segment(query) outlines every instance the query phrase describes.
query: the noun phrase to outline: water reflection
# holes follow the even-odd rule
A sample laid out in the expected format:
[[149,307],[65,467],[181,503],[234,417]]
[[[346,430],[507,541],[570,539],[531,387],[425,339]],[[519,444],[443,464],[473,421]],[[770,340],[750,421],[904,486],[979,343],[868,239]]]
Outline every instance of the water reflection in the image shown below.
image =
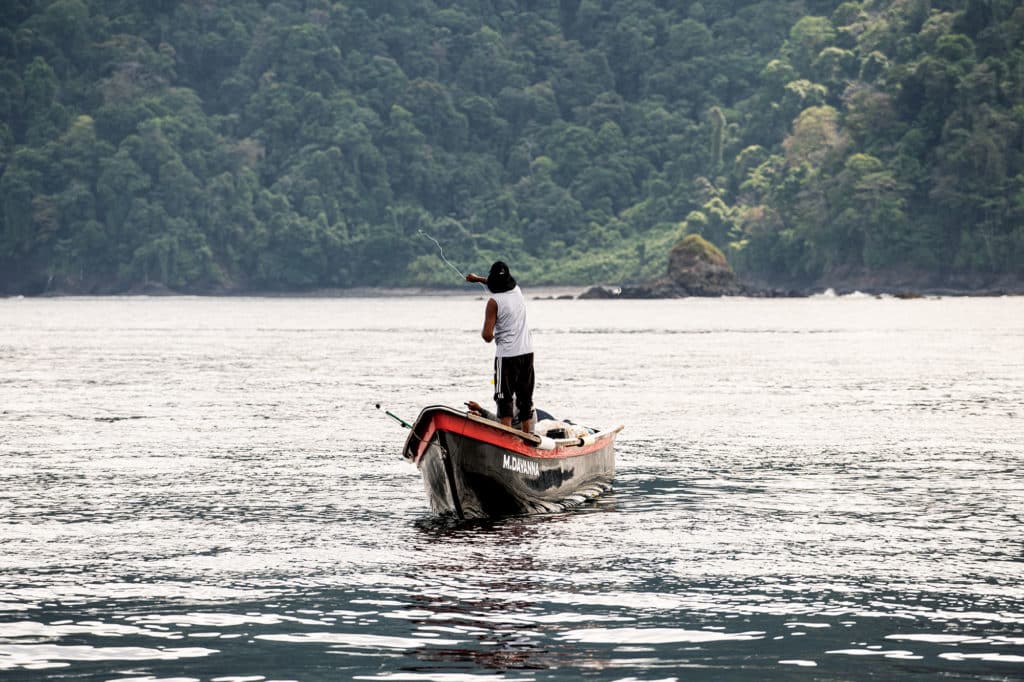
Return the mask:
[[1022,302],[655,302],[606,308],[597,328],[582,302],[546,302],[537,308],[546,395],[558,412],[596,423],[622,422],[615,491],[568,513],[463,522],[430,517],[419,474],[399,456],[404,433],[389,420],[362,417],[386,395],[397,413],[414,416],[425,400],[460,404],[490,357],[473,358],[479,302],[431,300],[445,324],[424,321],[423,300],[236,301],[171,299],[123,306],[106,301],[23,301],[4,313],[0,426],[0,675],[6,679],[385,680],[733,680],[878,678],[1015,678],[1024,667],[1024,597],[1020,581],[1024,487],[1021,480]]
[[31,671],[66,668],[77,662],[132,661],[178,661],[191,658],[206,657],[218,653],[218,650],[194,647],[182,648],[148,648],[132,646],[110,647],[98,647],[85,645],[33,644],[0,644],[0,670],[10,670],[21,669]]

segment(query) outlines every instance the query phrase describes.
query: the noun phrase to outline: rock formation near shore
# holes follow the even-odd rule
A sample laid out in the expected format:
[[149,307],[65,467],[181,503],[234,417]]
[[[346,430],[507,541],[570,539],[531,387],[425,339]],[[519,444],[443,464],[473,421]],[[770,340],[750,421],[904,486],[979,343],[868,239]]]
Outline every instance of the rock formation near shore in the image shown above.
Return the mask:
[[684,237],[670,252],[667,276],[655,285],[673,289],[686,296],[711,296],[736,295],[743,292],[743,288],[732,268],[728,263],[722,251],[699,235],[691,234]]
[[673,247],[670,253],[666,275],[645,284],[624,286],[614,289],[606,287],[593,287],[581,294],[580,298],[670,298],[696,296],[711,297],[740,295],[747,293],[720,249],[699,235],[689,234]]

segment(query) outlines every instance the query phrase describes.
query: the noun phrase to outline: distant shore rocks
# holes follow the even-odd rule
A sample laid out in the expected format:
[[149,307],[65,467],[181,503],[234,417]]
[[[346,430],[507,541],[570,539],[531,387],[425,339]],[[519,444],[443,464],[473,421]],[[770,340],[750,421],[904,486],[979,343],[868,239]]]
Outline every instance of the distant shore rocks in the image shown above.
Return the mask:
[[744,290],[735,273],[722,252],[715,246],[699,235],[691,234],[684,237],[670,252],[666,278],[654,284],[663,288],[684,292],[688,295],[706,296],[738,295]]
[[741,284],[737,287],[730,287],[719,290],[710,287],[688,288],[659,283],[617,286],[599,285],[589,287],[575,298],[582,300],[618,299],[659,299],[672,298],[740,296],[755,298],[795,298],[808,296],[815,292],[802,290],[779,288],[754,288]]
[[741,282],[739,291],[729,288],[718,291],[707,287],[691,289],[666,285],[660,281],[648,284],[626,285],[619,286],[599,285],[589,287],[576,297],[581,300],[594,299],[661,299],[672,298],[740,296],[751,298],[800,298],[818,295],[845,296],[855,294],[864,294],[872,296],[891,296],[896,299],[911,300],[931,297],[958,296],[987,297],[1024,295],[1024,281],[1002,281],[976,287],[939,284],[911,287],[880,282],[872,285],[861,285],[842,282],[832,285],[810,285],[799,288],[778,287]]
[[596,285],[588,288],[576,297],[581,300],[608,299],[613,299],[621,297],[622,288],[618,287],[613,287],[602,285]]
[[804,297],[827,292],[839,296],[858,293],[880,296],[889,295],[899,299],[914,299],[930,296],[992,296],[1024,294],[1024,278],[1019,276],[970,273],[939,275],[910,268],[896,268],[885,270],[838,268],[819,279],[798,284],[748,280],[740,280],[720,250],[698,235],[687,235],[670,252],[665,276],[647,282],[632,284],[592,286],[581,293],[578,299],[646,299],[741,296],[757,298],[781,298]]
[[719,249],[699,235],[692,234],[684,237],[671,251],[665,276],[646,283],[624,285],[620,287],[599,286],[591,287],[579,295],[580,299],[645,299],[699,297],[744,296],[767,297],[798,296],[802,293],[765,287],[761,288],[750,287],[741,282],[723,254]]

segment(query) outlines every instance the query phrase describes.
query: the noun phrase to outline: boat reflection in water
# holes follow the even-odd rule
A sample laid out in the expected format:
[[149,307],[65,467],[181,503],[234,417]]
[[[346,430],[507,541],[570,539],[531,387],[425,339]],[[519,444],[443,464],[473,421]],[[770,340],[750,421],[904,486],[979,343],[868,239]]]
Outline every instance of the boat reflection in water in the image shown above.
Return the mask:
[[413,424],[403,450],[404,457],[416,464],[421,472],[431,507],[435,513],[466,519],[566,510],[610,490],[614,475],[614,441],[621,427],[601,431],[564,422],[539,422],[537,430],[546,435],[523,432],[473,414],[442,406],[431,406],[424,409]]
[[[429,673],[456,669],[501,671],[510,675],[502,680],[534,680],[531,671],[549,670],[596,671],[614,666],[613,658],[581,650],[576,643],[561,638],[565,628],[583,622],[629,621],[633,618],[605,614],[600,606],[590,608],[586,594],[576,594],[576,586],[565,580],[566,566],[532,554],[528,548],[556,533],[563,532],[583,515],[601,514],[613,508],[614,495],[604,495],[597,505],[578,511],[527,516],[459,520],[450,515],[420,519],[414,526],[423,537],[415,545],[435,559],[417,566],[415,574],[408,575],[416,588],[401,590],[402,600],[407,602],[403,617],[420,632],[459,642],[442,646],[425,646],[408,653],[422,664],[415,670],[429,680]],[[500,564],[495,563],[493,554],[480,551],[481,546],[503,548]],[[560,605],[553,613],[546,599],[553,596]],[[571,672],[565,679],[577,679],[577,674]]]

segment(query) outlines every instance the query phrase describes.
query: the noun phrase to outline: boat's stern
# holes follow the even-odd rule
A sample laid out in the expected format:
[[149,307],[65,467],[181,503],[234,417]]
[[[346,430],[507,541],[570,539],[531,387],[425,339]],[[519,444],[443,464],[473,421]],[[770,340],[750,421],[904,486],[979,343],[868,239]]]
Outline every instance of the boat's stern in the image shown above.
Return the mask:
[[444,406],[430,406],[422,411],[412,426],[403,449],[403,456],[419,467],[433,512],[465,518],[558,510],[595,496],[609,489],[614,475],[613,445],[618,429],[577,438],[556,441],[520,431],[489,420]]

